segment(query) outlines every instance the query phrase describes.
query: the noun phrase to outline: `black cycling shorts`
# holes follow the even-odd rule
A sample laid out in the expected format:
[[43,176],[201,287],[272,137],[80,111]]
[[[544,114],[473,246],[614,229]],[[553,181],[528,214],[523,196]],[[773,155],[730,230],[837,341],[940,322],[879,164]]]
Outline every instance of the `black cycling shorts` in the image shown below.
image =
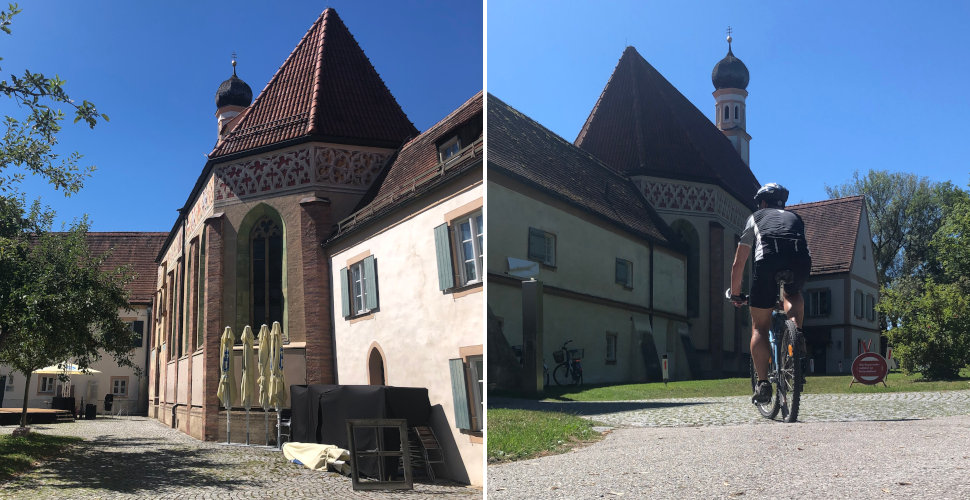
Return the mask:
[[789,269],[793,272],[794,282],[785,284],[786,295],[791,295],[800,291],[809,276],[811,267],[811,257],[806,251],[797,253],[789,253],[769,254],[759,261],[755,261],[753,268],[749,305],[753,307],[767,309],[774,308],[777,296],[778,285],[775,281],[775,275],[778,271]]

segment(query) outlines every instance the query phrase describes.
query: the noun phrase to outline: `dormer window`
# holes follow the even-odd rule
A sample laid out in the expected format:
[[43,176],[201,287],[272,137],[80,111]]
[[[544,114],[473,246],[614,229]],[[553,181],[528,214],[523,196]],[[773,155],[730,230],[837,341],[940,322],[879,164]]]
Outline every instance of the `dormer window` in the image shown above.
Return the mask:
[[455,136],[440,145],[438,149],[439,153],[439,159],[442,163],[446,162],[460,151],[460,143],[459,138]]

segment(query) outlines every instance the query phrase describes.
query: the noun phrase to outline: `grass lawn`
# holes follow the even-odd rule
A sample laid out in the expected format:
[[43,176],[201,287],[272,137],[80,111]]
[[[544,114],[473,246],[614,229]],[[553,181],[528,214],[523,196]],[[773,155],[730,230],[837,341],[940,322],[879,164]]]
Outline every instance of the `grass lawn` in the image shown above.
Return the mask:
[[510,461],[564,452],[579,444],[586,443],[600,439],[601,435],[592,429],[593,424],[590,420],[564,413],[506,409],[491,409],[487,411],[488,425],[487,451],[489,462]]
[[[582,418],[562,413],[490,408],[487,412],[488,424],[487,454],[490,463],[522,459],[563,452],[578,444],[598,440],[597,433],[592,430],[593,423]],[[716,380],[699,380],[664,383],[650,383],[597,386],[565,387],[550,386],[542,399],[568,401],[617,401],[730,396],[747,396],[751,394],[750,378],[731,378]],[[808,376],[804,394],[840,393],[929,392],[970,389],[970,367],[960,371],[962,379],[951,381],[922,381],[919,374],[908,375],[897,372],[890,373],[885,387],[881,384],[869,386],[856,383],[850,387],[852,375],[832,375]],[[506,393],[489,394],[490,396],[525,397]]]
[[[551,386],[546,390],[545,399],[577,401],[618,401],[702,397],[734,396],[751,395],[750,378],[730,378],[715,380],[700,380],[673,382],[668,384],[658,383],[625,384],[621,385],[568,387]],[[804,390],[805,394],[842,393],[923,392],[933,391],[962,390],[970,389],[970,368],[964,368],[960,373],[962,379],[950,381],[922,381],[919,374],[908,375],[898,372],[893,372],[888,375],[885,388],[882,384],[868,386],[857,383],[850,386],[852,375],[809,375]],[[515,396],[511,394],[497,394],[505,396]]]
[[72,445],[84,440],[76,437],[54,436],[32,432],[26,436],[16,437],[9,435],[0,436],[0,481],[7,481],[19,473],[31,469],[40,461],[55,456],[62,451]]

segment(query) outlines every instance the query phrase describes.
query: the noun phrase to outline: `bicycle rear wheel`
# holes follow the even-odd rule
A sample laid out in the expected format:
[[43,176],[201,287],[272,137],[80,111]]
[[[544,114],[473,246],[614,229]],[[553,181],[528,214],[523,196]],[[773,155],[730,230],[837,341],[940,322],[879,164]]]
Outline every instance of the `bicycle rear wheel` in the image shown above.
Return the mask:
[[568,372],[567,363],[561,363],[556,366],[553,372],[553,378],[556,384],[560,386],[571,385],[573,382],[571,377],[571,373]]
[[793,321],[787,320],[781,348],[781,356],[780,379],[778,383],[779,396],[783,420],[789,424],[797,421],[800,404],[800,395],[802,388],[802,377],[801,354],[799,348],[801,344],[801,334],[797,329]]
[[[772,399],[765,403],[756,403],[755,405],[762,416],[769,419],[774,419],[779,411],[778,399],[774,394]],[[757,372],[756,372],[753,359],[750,365],[751,383],[752,394],[753,393],[758,380]],[[769,374],[772,368],[769,359]]]

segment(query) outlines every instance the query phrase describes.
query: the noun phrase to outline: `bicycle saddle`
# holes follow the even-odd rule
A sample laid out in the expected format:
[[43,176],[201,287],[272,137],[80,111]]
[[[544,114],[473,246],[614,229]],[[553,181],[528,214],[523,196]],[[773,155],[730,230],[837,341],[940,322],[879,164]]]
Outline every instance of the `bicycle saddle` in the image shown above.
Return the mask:
[[775,278],[776,283],[782,281],[788,283],[792,283],[794,280],[793,272],[787,269],[786,270],[782,270],[776,273],[774,278]]

